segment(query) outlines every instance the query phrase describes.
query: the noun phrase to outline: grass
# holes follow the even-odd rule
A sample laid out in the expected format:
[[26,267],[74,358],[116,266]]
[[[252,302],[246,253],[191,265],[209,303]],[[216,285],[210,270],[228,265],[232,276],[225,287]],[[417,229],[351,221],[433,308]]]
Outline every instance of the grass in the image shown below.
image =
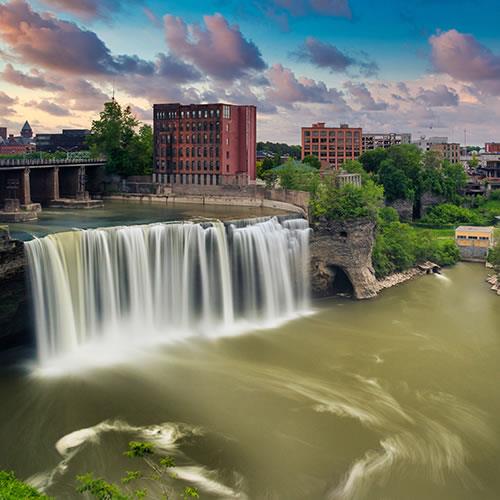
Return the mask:
[[443,240],[453,240],[455,235],[455,230],[452,228],[431,228],[423,227],[416,225],[412,225],[412,226],[418,234],[421,233],[429,232],[433,235],[438,239]]

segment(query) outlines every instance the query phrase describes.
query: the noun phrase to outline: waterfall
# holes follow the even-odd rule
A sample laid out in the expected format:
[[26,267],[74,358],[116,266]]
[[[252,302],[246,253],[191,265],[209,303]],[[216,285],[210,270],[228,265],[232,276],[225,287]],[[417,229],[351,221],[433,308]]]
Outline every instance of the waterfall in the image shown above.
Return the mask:
[[164,223],[141,226],[119,227],[59,233],[25,243],[35,315],[38,356],[41,363],[72,352],[92,342],[114,341],[119,344],[133,341],[162,340],[177,340],[190,336],[229,332],[242,324],[256,327],[272,325],[309,309],[309,230],[307,221],[299,219],[279,222],[277,217],[247,225],[231,224],[227,229],[221,222],[199,223]]

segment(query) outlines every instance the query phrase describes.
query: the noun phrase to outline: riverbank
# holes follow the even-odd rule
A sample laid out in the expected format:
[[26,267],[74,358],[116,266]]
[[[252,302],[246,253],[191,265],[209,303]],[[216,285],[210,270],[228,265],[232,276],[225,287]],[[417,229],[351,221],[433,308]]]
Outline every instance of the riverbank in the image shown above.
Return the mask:
[[377,293],[381,292],[382,290],[390,288],[414,279],[418,277],[430,274],[437,272],[441,267],[431,262],[426,262],[428,263],[420,264],[408,270],[401,272],[392,274],[384,278],[377,280]]

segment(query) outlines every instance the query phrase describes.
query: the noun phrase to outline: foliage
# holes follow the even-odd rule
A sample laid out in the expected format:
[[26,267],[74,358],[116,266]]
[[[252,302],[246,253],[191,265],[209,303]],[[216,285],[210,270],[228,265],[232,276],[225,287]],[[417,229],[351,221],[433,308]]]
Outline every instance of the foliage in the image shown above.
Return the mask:
[[379,209],[383,202],[383,189],[371,180],[364,182],[362,186],[357,186],[350,184],[339,186],[336,181],[335,176],[330,176],[319,183],[311,198],[311,212],[312,216],[317,218],[322,217],[333,220],[344,220],[362,217],[368,217],[375,218]]
[[356,174],[360,174],[363,182],[371,178],[371,177],[364,168],[362,163],[357,160],[346,160],[342,166],[342,170],[348,173]]
[[321,169],[321,163],[319,159],[316,156],[312,155],[308,155],[303,158],[303,163],[307,164],[316,169],[319,170]]
[[387,157],[380,164],[378,172],[378,177],[379,181],[384,187],[385,196],[387,201],[392,202],[398,199],[404,199],[413,201],[419,198],[422,191],[421,165],[422,159],[422,152],[414,145],[403,144],[390,147],[387,151]]
[[257,151],[260,151],[273,154],[273,156],[277,155],[280,157],[286,155],[288,155],[296,159],[299,159],[301,155],[301,146],[295,145],[289,145],[285,143],[259,142],[257,144]]
[[263,179],[265,180],[268,187],[274,187],[278,185],[284,189],[313,192],[315,191],[320,181],[319,171],[308,165],[289,158],[285,164],[267,171],[263,175]]
[[127,500],[131,497],[122,493],[116,485],[107,482],[101,478],[95,478],[91,472],[86,474],[77,476],[77,480],[80,484],[76,490],[80,493],[87,493],[99,500]]
[[104,104],[104,108],[98,120],[93,121],[90,135],[87,140],[91,151],[94,155],[105,155],[107,159],[107,166],[108,172],[127,176],[132,175],[143,175],[151,172],[153,160],[153,134],[150,125],[143,125],[139,128],[140,123],[132,114],[130,107],[122,108],[116,100]]
[[66,159],[67,153],[62,151],[58,151],[53,153],[41,152],[35,152],[19,154],[1,154],[0,159],[18,159],[37,160],[41,159],[46,160],[55,160]]
[[[176,466],[175,460],[170,456],[157,458],[153,444],[146,442],[133,441],[128,444],[128,448],[124,455],[132,459],[140,459],[146,468],[146,472],[136,471],[127,471],[121,482],[126,491],[114,484],[108,482],[101,478],[95,478],[91,472],[77,477],[79,484],[76,491],[88,494],[97,500],[131,500],[144,498],[148,496],[149,492],[147,488],[133,489],[132,484],[137,481],[152,482],[159,486],[162,494],[161,498],[167,500],[173,497],[173,491],[168,483],[168,479],[177,479],[176,474],[172,471]],[[187,485],[182,491],[181,498],[185,500],[199,497],[198,489]]]
[[449,204],[442,204],[430,208],[424,218],[422,218],[422,222],[439,225],[456,224],[465,224],[480,225],[483,221],[477,213],[469,209],[455,205]]
[[13,472],[0,471],[0,499],[3,500],[38,499],[43,500],[48,500],[50,498],[40,493],[34,488],[16,478]]
[[495,190],[490,193],[489,200],[492,201],[500,201],[500,190]]
[[369,173],[378,173],[382,162],[387,159],[388,153],[387,149],[381,148],[375,148],[377,149],[367,151],[360,156],[359,160],[365,170]]
[[399,222],[399,218],[396,211],[390,208],[384,208],[379,212],[377,233],[372,258],[376,276],[381,278],[390,274],[406,270],[421,262],[429,260],[439,265],[454,265],[459,259],[459,252],[452,235],[442,239],[439,231],[427,230],[418,230],[407,224]]
[[495,230],[495,237],[494,246],[489,250],[487,261],[500,273],[500,229]]

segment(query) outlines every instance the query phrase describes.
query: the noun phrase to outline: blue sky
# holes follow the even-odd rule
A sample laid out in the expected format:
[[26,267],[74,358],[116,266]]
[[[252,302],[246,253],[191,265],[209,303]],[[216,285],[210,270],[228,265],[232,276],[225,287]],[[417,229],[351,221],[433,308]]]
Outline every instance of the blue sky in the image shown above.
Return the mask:
[[499,33],[500,9],[495,0],[419,0],[374,2],[365,0],[182,0],[9,0],[0,2],[0,111],[6,124],[15,128],[28,117],[36,128],[55,129],[65,126],[88,126],[114,86],[120,101],[132,105],[139,118],[149,120],[151,103],[162,101],[197,101],[218,100],[257,104],[259,112],[259,138],[297,142],[300,126],[318,119],[333,124],[346,121],[372,131],[408,131],[416,135],[464,135],[456,131],[466,129],[472,142],[500,139],[500,37]]

